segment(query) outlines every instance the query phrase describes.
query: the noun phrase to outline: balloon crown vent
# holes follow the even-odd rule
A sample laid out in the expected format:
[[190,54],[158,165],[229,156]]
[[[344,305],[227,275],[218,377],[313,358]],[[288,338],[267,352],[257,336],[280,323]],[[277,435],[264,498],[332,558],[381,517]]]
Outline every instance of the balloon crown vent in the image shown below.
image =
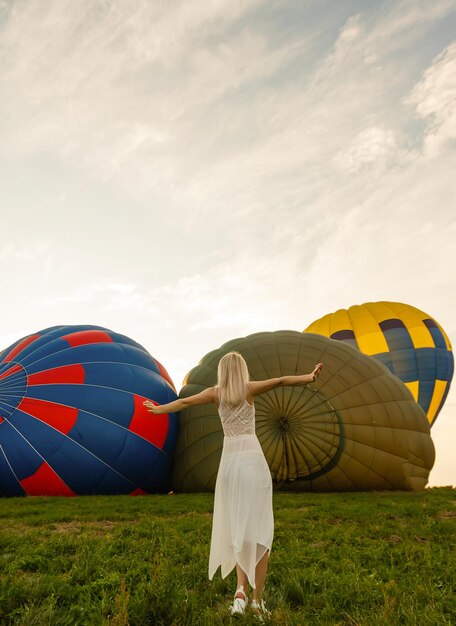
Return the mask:
[[27,375],[23,366],[16,362],[12,361],[0,365],[0,423],[9,418],[14,411],[21,402],[25,395],[27,388]]

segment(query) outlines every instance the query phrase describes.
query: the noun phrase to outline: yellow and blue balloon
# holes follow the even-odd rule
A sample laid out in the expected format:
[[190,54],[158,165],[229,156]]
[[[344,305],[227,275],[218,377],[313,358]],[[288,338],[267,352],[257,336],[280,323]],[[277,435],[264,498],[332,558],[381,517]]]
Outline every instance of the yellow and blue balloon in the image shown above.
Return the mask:
[[351,306],[326,315],[310,324],[304,332],[320,334],[330,338],[342,341],[379,360],[408,387],[416,401],[425,412],[431,425],[434,423],[447,397],[454,369],[454,361],[451,343],[445,331],[433,317],[410,305],[398,302],[380,301]]

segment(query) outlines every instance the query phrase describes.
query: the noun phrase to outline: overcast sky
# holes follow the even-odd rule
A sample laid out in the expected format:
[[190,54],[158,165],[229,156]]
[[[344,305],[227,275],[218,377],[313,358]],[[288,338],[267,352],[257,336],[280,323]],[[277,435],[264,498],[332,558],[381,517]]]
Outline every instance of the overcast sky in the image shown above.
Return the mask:
[[[96,324],[121,332],[142,343],[168,369],[179,391],[184,376],[205,354],[230,339],[265,330],[302,329],[326,313],[367,301],[392,300],[414,305],[437,319],[454,343],[456,336],[455,244],[456,228],[456,0],[345,0],[186,0],[165,2],[141,0],[0,0],[0,160],[2,261],[0,350],[25,334],[56,324]],[[456,484],[456,382],[432,431],[437,454],[430,485]]]

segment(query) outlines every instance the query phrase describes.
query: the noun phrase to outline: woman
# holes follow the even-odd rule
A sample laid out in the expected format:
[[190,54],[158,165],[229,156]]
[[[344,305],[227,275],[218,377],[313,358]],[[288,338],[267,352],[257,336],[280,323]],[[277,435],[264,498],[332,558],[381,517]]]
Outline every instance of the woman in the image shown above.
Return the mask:
[[231,351],[220,359],[218,367],[218,384],[195,395],[158,406],[149,401],[143,403],[154,414],[176,412],[195,405],[216,403],[224,432],[223,449],[215,487],[214,510],[209,565],[209,580],[220,565],[223,579],[236,567],[237,575],[237,587],[230,613],[244,613],[248,600],[245,590],[250,582],[253,597],[251,607],[256,614],[267,613],[262,597],[273,536],[272,482],[270,471],[255,432],[255,412],[253,401],[255,396],[284,385],[300,385],[315,382],[324,364],[318,363],[310,374],[286,376],[259,381],[250,381],[247,365],[241,354]]

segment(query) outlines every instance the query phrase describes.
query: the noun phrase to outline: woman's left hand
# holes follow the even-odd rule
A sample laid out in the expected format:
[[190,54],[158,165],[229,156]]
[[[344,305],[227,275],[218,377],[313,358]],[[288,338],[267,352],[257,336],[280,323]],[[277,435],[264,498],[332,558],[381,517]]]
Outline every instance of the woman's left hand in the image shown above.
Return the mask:
[[159,414],[160,412],[160,408],[159,404],[158,406],[152,403],[151,401],[147,400],[143,402],[143,404],[147,409],[147,411],[152,413],[155,414]]

